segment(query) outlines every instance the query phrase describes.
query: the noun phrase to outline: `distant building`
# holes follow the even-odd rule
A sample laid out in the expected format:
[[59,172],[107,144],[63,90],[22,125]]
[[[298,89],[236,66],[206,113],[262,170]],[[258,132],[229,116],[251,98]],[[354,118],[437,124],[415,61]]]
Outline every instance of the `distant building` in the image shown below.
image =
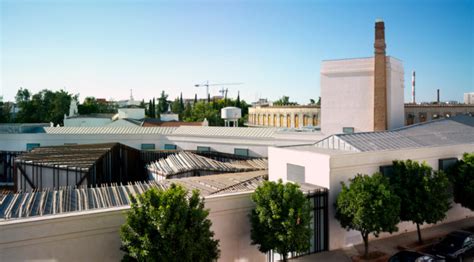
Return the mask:
[[469,92],[471,93],[464,93],[464,104],[474,104],[474,92]]
[[294,106],[277,106],[259,105],[254,107],[249,108],[248,119],[248,126],[265,126],[269,127],[292,128],[312,127],[316,127],[320,125],[320,119],[321,113],[320,106],[314,105],[310,105],[302,106],[298,105]]

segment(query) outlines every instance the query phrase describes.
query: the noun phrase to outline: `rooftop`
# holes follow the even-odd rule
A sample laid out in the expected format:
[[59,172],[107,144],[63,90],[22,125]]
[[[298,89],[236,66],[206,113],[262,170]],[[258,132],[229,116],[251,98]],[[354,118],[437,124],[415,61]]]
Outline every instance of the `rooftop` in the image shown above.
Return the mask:
[[106,143],[102,144],[74,145],[40,147],[36,148],[29,152],[22,154],[16,158],[16,162],[36,163],[36,165],[51,166],[57,166],[81,169],[88,169],[101,157],[106,153],[119,144],[117,143]]
[[6,219],[23,218],[38,216],[51,215],[72,212],[77,212],[96,209],[102,209],[115,207],[126,206],[130,204],[130,195],[140,194],[152,187],[163,189],[169,188],[173,183],[180,184],[191,191],[195,189],[199,190],[202,196],[207,196],[228,193],[245,192],[252,191],[267,179],[268,174],[266,170],[261,171],[215,175],[158,181],[138,182],[125,185],[116,185],[91,188],[75,188],[67,187],[57,190],[51,190],[11,193],[0,195],[0,218]]
[[408,148],[414,148],[431,147],[464,144],[474,144],[474,117],[466,115],[462,115],[453,117],[440,119],[408,126],[391,131],[373,132],[365,132],[349,134],[339,134],[330,136],[314,144],[314,146],[320,148],[340,150],[345,151],[362,152],[388,150],[394,150]]

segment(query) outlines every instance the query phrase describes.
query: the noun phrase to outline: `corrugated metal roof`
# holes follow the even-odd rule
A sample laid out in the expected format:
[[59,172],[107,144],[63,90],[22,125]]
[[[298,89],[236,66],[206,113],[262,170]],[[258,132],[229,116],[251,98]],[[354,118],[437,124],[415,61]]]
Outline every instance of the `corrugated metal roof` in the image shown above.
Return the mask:
[[80,135],[89,134],[156,134],[165,135],[172,134],[176,127],[145,127],[133,126],[131,127],[45,127],[44,129],[46,133],[51,134],[76,134]]
[[108,208],[130,205],[130,195],[140,194],[152,187],[163,189],[169,188],[174,183],[182,185],[190,191],[198,189],[202,196],[214,195],[232,192],[241,192],[252,191],[262,183],[266,179],[268,172],[264,170],[262,171],[216,175],[178,179],[172,179],[160,181],[155,181],[131,183],[127,185],[116,185],[93,188],[75,188],[67,187],[57,190],[32,191],[28,192],[10,193],[4,195],[0,195],[0,218],[7,219],[39,216]]
[[239,172],[259,170],[268,168],[268,163],[266,159],[255,159],[240,161],[225,162],[219,161],[189,152],[180,152],[152,162],[147,165],[147,169],[152,176],[157,180],[157,176],[161,178],[169,177],[174,175],[196,171],[227,172]]
[[173,132],[173,135],[201,136],[205,136],[240,137],[262,137],[260,138],[272,137],[278,129],[274,128],[263,128],[229,127],[205,127],[185,126],[181,126]]
[[407,148],[430,147],[451,145],[464,144],[474,144],[474,117],[462,115],[450,118],[437,120],[418,124],[401,128],[396,130],[379,132],[368,132],[348,134],[339,134],[331,136],[320,141],[315,144],[316,147],[340,150],[359,152],[390,150]]

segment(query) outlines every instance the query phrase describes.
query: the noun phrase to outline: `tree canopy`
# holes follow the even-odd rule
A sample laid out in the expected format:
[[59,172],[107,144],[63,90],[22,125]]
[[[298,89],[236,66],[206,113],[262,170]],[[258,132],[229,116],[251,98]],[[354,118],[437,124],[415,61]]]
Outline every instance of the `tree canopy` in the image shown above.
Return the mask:
[[397,225],[399,221],[400,203],[400,198],[393,192],[388,179],[378,172],[371,176],[359,174],[350,180],[350,185],[346,186],[344,182],[341,182],[342,186],[342,190],[337,197],[335,205],[336,207],[336,219],[340,220],[341,226],[349,230],[355,230],[360,231],[364,242],[365,250],[365,258],[368,254],[368,238],[369,234],[374,234],[377,238],[380,232],[393,232],[398,230]]
[[45,89],[33,95],[32,96],[29,90],[20,88],[17,93],[16,97],[16,102],[20,110],[16,117],[16,121],[22,123],[39,123],[52,122],[55,124],[63,124],[64,114],[68,113],[70,104],[72,99],[77,100],[77,95],[74,96],[63,90],[53,92],[53,91]]
[[298,105],[298,103],[294,102],[290,102],[289,100],[289,96],[282,96],[281,98],[273,102],[273,105]]
[[212,223],[208,218],[209,211],[204,208],[204,204],[197,191],[193,191],[191,197],[187,197],[188,192],[181,186],[172,183],[170,188],[164,191],[156,188],[152,188],[144,193],[132,199],[131,209],[127,214],[126,222],[121,228],[120,233],[122,244],[121,249],[126,253],[123,260],[150,261],[215,261],[219,256],[219,241],[213,239],[214,235],[210,228]]
[[309,203],[307,199],[296,184],[289,183],[283,184],[280,179],[278,182],[267,181],[256,189],[251,198],[256,205],[250,216],[251,226],[251,234],[252,244],[257,245],[261,252],[266,252],[273,250],[282,255],[285,262],[289,252],[304,252],[308,250],[310,245],[311,230],[309,226],[311,217]]
[[453,190],[454,202],[461,204],[462,206],[474,211],[474,152],[472,153],[467,153],[463,154],[463,158],[459,161],[450,169],[449,174],[451,180],[453,184]]
[[450,209],[450,204],[449,200],[450,196],[448,191],[449,185],[449,181],[447,175],[441,171],[433,171],[431,167],[425,163],[420,163],[410,160],[404,161],[393,161],[393,174],[389,177],[394,190],[401,199],[400,219],[403,221],[411,221],[417,225],[418,237],[419,242],[422,242],[421,233],[419,226],[425,223],[436,223],[446,217],[446,212]]

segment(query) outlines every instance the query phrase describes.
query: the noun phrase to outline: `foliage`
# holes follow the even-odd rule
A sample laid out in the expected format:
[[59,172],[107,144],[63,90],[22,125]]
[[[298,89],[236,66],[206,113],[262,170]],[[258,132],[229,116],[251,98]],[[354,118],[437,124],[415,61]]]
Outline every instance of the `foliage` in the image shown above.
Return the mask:
[[164,113],[168,111],[169,104],[167,100],[168,99],[168,95],[164,92],[166,91],[162,91],[162,92],[159,98],[158,99],[158,113]]
[[0,123],[6,123],[11,122],[11,118],[10,114],[11,108],[11,104],[7,102],[8,103],[0,102]]
[[183,101],[182,94],[182,92],[180,96],[180,97],[175,99],[171,104],[171,111],[174,113],[179,114],[179,118],[182,119],[183,119],[183,115],[185,108]]
[[445,218],[446,214],[450,207],[448,190],[449,186],[449,181],[445,173],[441,171],[437,171],[433,172],[432,168],[425,163],[420,163],[410,160],[404,161],[393,161],[393,174],[389,177],[394,190],[401,199],[400,219],[403,221],[411,221],[417,225],[419,242],[422,243],[421,232],[419,226],[425,223],[435,223]]
[[290,102],[289,100],[289,96],[282,96],[281,98],[273,102],[273,105],[298,105],[298,103],[294,102]]
[[193,191],[191,197],[187,199],[187,191],[179,185],[172,184],[168,190],[164,191],[154,188],[147,191],[143,194],[132,198],[131,210],[127,214],[126,222],[121,228],[120,232],[122,243],[121,249],[126,253],[123,260],[152,261],[213,261],[219,257],[218,240],[213,239],[214,234],[210,229],[212,224],[208,217],[209,211],[204,209],[204,204],[197,191]]
[[252,244],[257,245],[261,252],[266,252],[273,250],[283,255],[285,261],[289,252],[304,252],[308,250],[310,245],[311,230],[309,226],[311,217],[309,202],[302,192],[299,190],[299,186],[291,183],[283,184],[281,180],[277,182],[267,181],[256,189],[252,196],[252,201],[257,205],[250,215]]
[[400,199],[392,190],[389,183],[389,180],[379,173],[376,173],[371,176],[359,174],[350,180],[351,184],[347,186],[342,182],[342,189],[336,200],[336,219],[340,220],[341,226],[349,230],[351,229],[360,231],[365,245],[365,255],[367,258],[368,252],[368,238],[369,234],[374,234],[377,238],[380,232],[393,232],[398,230],[397,225],[399,221],[400,203]]
[[95,97],[86,97],[83,103],[79,105],[78,106],[78,113],[81,115],[93,114],[102,113],[114,113],[117,111],[116,106],[115,106],[111,104],[97,101]]
[[28,91],[30,90],[21,88],[19,89],[15,98],[20,110],[17,115],[16,121],[22,123],[39,123],[52,122],[55,124],[63,124],[64,114],[68,114],[70,104],[72,99],[77,100],[77,96],[70,94],[63,90],[57,91],[55,92],[45,89],[33,95]]
[[462,159],[455,164],[453,168],[451,168],[449,172],[451,180],[453,184],[454,202],[461,204],[462,206],[474,211],[474,152],[472,153],[465,153]]

